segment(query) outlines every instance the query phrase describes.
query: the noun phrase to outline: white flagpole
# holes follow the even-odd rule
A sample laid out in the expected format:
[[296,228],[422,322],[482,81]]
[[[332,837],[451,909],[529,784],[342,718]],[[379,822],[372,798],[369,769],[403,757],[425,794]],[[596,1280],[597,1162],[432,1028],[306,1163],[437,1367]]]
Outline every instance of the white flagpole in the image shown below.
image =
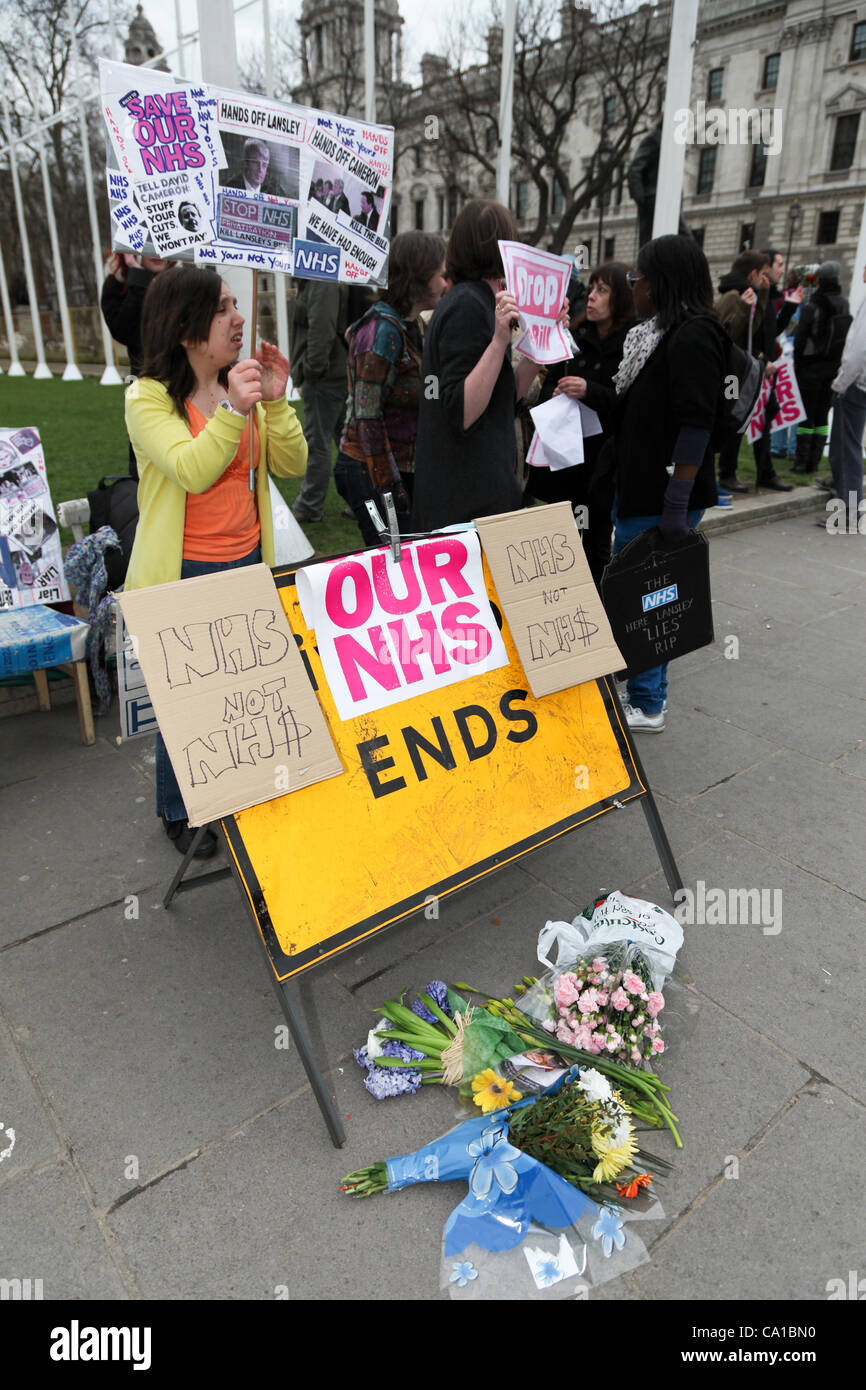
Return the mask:
[[849,299],[850,312],[855,315],[863,300],[866,290],[863,279],[863,272],[866,265],[866,203],[865,201],[861,218],[860,229],[853,267]]
[[[104,370],[100,379],[102,385],[124,384],[115,364],[111,335],[99,308],[99,300],[103,278],[103,260],[95,200],[89,141],[86,123],[86,104],[83,94],[78,105],[79,126],[82,148],[83,168],[91,234],[97,303],[97,311],[99,319],[104,353]],[[76,83],[80,83],[81,76],[74,16],[70,8],[70,30],[72,65]]]
[[26,372],[19,360],[15,335],[15,327],[9,295],[2,252],[2,245],[0,245],[0,294],[6,327],[10,362],[7,375],[11,377],[19,377],[26,376]]
[[[288,318],[286,301],[287,278],[283,273],[275,272],[273,276],[277,335],[277,344],[281,353],[288,358],[289,352]],[[274,94],[274,82],[271,37],[271,21],[269,0],[262,0],[262,8],[265,88],[267,96],[272,98]]]
[[175,22],[177,46],[177,70],[180,76],[186,77],[180,5],[180,0],[175,0],[174,6],[175,14]]
[[365,120],[370,123],[374,123],[376,119],[375,60],[375,23],[374,0],[364,0],[364,61],[365,83]]
[[34,373],[34,379],[51,379],[52,374],[45,361],[44,350],[39,309],[28,239],[28,232],[23,205],[17,167],[17,152],[10,119],[7,99],[4,93],[2,98],[3,112],[10,157],[10,172],[12,180],[26,284],[28,295],[36,359],[37,364]]
[[682,199],[685,152],[685,144],[674,139],[675,112],[690,107],[694,48],[699,0],[674,0],[672,14],[664,112],[652,236],[678,233]]
[[516,19],[516,0],[506,0],[501,58],[500,110],[499,117],[500,141],[497,169],[497,200],[506,207],[510,206],[511,157],[513,121],[514,54]]
[[[54,269],[56,291],[66,354],[66,366],[62,375],[63,381],[81,381],[83,377],[75,362],[75,348],[66,292],[64,271],[57,229],[44,136],[41,125],[37,125],[30,138],[34,139],[38,147],[50,243]],[[31,90],[35,91],[37,87],[31,76]]]

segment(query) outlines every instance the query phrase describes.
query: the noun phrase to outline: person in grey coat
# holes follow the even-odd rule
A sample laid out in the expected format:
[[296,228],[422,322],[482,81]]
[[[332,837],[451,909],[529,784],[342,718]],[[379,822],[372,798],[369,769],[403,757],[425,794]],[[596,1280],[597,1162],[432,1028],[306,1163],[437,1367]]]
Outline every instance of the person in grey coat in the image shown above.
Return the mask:
[[[863,494],[863,435],[866,428],[866,297],[860,305],[846,338],[840,367],[832,383],[834,394],[829,454],[835,496],[845,503],[847,513],[847,530],[852,534],[858,531],[859,509]],[[866,265],[862,276],[866,283]]]
[[300,389],[304,407],[304,432],[309,449],[307,470],[302,488],[292,508],[295,518],[302,523],[321,522],[331,477],[333,462],[332,444],[338,444],[346,411],[347,393],[347,349],[344,336],[348,323],[349,286],[324,281],[300,280],[290,335],[290,360],[293,383]]

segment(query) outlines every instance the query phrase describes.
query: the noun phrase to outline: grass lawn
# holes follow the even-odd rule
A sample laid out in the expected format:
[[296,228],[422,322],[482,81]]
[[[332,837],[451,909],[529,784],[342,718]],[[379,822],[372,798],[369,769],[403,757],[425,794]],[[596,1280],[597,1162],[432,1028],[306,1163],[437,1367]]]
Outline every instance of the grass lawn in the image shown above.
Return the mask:
[[[128,473],[128,442],[124,422],[123,387],[100,385],[97,378],[86,378],[82,382],[35,381],[31,378],[11,378],[0,376],[0,418],[3,428],[36,427],[41,437],[53,504],[85,496],[106,475]],[[363,544],[356,522],[340,515],[344,504],[331,483],[326,501],[324,521],[303,527],[318,554],[332,554],[360,548]],[[274,479],[280,491],[289,503],[293,502],[301,488],[302,479]],[[68,529],[60,529],[64,546],[74,539]],[[299,401],[294,407],[302,421],[303,411]]]

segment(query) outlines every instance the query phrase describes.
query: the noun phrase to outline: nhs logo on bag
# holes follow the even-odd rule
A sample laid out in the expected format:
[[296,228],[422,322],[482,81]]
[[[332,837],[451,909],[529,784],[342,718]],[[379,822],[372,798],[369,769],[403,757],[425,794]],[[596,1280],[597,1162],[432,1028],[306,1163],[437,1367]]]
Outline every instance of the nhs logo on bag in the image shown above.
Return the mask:
[[642,596],[642,612],[647,612],[675,601],[678,596],[678,588],[675,584],[657,590]]
[[340,251],[322,242],[312,241],[296,240],[294,244],[294,274],[299,277],[338,281],[340,264]]

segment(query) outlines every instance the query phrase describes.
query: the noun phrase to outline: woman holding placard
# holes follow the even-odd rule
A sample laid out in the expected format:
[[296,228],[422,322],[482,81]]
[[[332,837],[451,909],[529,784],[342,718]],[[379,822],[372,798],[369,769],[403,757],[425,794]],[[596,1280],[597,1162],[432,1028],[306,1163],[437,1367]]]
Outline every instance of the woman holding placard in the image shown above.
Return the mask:
[[508,208],[489,200],[472,200],[465,205],[455,220],[446,252],[447,275],[455,283],[434,312],[425,340],[422,367],[423,392],[420,404],[415,462],[414,529],[430,530],[522,507],[522,490],[516,474],[515,408],[540,370],[528,358],[513,372],[510,359],[512,330],[518,318],[515,298],[504,289],[504,272],[498,242],[519,239],[516,224]]
[[[230,287],[211,270],[178,265],[156,277],[146,294],[141,321],[142,375],[126,391],[126,423],[139,466],[139,521],[126,582],[127,590],[259,563],[275,563],[268,475],[300,476],[306,467],[307,447],[300,424],[284,397],[290,365],[274,345],[263,342],[254,357],[240,360],[244,321]],[[185,854],[192,837],[180,792],[161,737],[157,735],[157,810],[176,849]],[[208,832],[196,851],[201,858],[213,855],[217,840]]]
[[[633,296],[626,276],[630,268],[626,263],[612,261],[595,268],[589,276],[589,295],[578,317],[570,324],[577,351],[573,359],[549,367],[540,393],[540,402],[562,393],[599,413],[603,427],[616,398],[613,381],[621,359],[626,334],[635,323]],[[610,556],[614,486],[610,469],[600,462],[606,434],[595,434],[584,439],[584,464],[556,471],[531,467],[526,494],[548,503],[565,500],[583,509],[582,542],[596,585]]]

